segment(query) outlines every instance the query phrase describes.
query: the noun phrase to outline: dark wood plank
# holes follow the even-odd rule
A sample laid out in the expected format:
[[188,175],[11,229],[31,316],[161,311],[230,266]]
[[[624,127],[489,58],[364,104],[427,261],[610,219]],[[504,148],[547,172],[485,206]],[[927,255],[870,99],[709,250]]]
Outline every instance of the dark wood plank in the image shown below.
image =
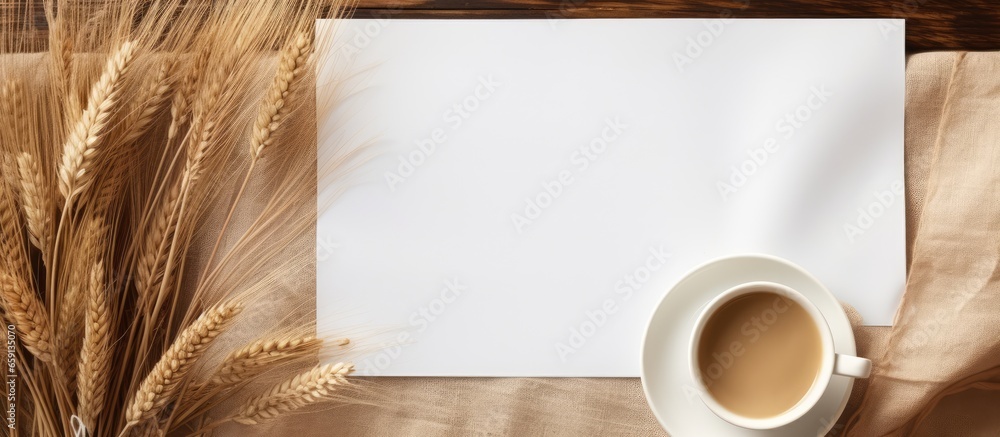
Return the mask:
[[[901,18],[907,20],[907,52],[943,50],[1000,50],[1000,0],[705,0],[372,0],[353,0],[356,6],[355,17],[389,16],[397,18],[618,18],[638,17],[659,18],[711,18],[726,14],[739,18]],[[18,32],[33,44],[27,44],[21,49],[35,49],[44,44],[46,25],[42,11],[42,0],[0,0],[0,32]]]
[[714,18],[726,13],[738,18],[906,18],[907,52],[944,50],[1000,50],[1000,1],[996,0],[790,0],[786,1],[766,0],[653,0],[631,1],[596,0],[388,0],[358,0],[355,17],[388,16],[402,18],[617,18],[637,17],[658,18]]

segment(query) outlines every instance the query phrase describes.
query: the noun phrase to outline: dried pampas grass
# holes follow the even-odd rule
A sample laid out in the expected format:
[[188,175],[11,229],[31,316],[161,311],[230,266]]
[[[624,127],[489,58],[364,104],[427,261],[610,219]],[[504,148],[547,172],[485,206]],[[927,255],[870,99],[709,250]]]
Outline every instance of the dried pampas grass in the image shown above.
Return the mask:
[[[15,399],[3,405],[16,410],[11,436],[82,435],[108,437],[212,434],[220,425],[252,426],[316,403],[340,400],[356,386],[347,377],[354,370],[350,363],[320,364],[319,356],[326,346],[349,346],[349,340],[318,337],[310,312],[279,317],[268,313],[267,302],[296,287],[313,288],[316,161],[315,134],[309,124],[315,104],[309,80],[316,61],[315,18],[343,13],[341,3],[216,1],[208,2],[126,0],[109,2],[45,2],[49,49],[43,53],[3,54],[0,73],[0,207],[0,318],[16,327],[15,365],[19,375]],[[11,52],[31,50],[29,15],[10,17],[0,46]]]

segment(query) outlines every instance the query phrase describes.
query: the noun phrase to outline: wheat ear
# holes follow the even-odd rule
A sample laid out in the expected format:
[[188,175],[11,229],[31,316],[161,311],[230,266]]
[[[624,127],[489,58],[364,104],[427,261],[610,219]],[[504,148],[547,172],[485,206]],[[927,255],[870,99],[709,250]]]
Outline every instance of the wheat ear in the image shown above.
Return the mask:
[[176,222],[175,211],[180,195],[180,183],[172,185],[166,193],[162,203],[156,212],[149,229],[146,233],[138,260],[137,271],[137,290],[142,298],[146,299],[161,281],[170,279],[165,277],[166,251],[175,231]]
[[307,32],[299,32],[283,48],[277,71],[267,92],[260,104],[250,140],[251,163],[243,182],[232,204],[205,266],[206,270],[210,269],[237,207],[248,185],[255,166],[265,150],[273,141],[273,135],[289,111],[289,100],[296,90],[305,72],[312,50],[312,40]]
[[[49,34],[49,50],[51,58],[50,69],[50,74],[58,92],[68,96],[72,94],[70,83],[72,76],[72,63],[73,41],[67,34],[66,25],[68,24],[63,20],[56,20],[52,25]],[[70,98],[65,100],[63,109],[66,113],[72,110],[76,110],[75,103],[79,100],[75,98]]]
[[52,362],[52,336],[49,326],[49,318],[43,305],[32,289],[22,280],[5,273],[0,273],[0,295],[3,299],[5,313],[13,322],[21,336],[20,341],[39,361]]
[[179,89],[173,96],[170,109],[171,117],[171,122],[168,129],[168,139],[172,139],[177,136],[181,125],[185,123],[189,117],[189,111],[196,92],[197,86],[206,68],[212,52],[206,49],[200,49],[192,62],[191,66],[184,78],[179,85]]
[[150,80],[136,98],[137,106],[128,116],[123,123],[127,131],[123,138],[123,142],[130,142],[142,136],[149,128],[155,116],[165,104],[171,87],[171,77],[175,64],[173,56],[161,63],[157,75]]
[[79,333],[85,330],[85,313],[86,295],[75,281],[69,284],[58,310],[57,326],[55,330],[57,350],[56,358],[59,368],[63,372],[67,386],[71,391],[75,390],[78,367],[78,360],[83,341]]
[[196,97],[192,95],[193,102],[189,102],[191,108],[192,118],[187,147],[187,156],[182,179],[182,210],[187,198],[187,194],[194,182],[200,179],[203,170],[203,162],[216,144],[216,132],[220,106],[232,81],[232,74],[239,62],[239,55],[243,53],[247,47],[247,34],[241,32],[237,36],[234,46],[228,55],[224,56],[225,61],[208,75],[205,86],[198,92]]
[[125,42],[109,59],[100,78],[92,87],[86,106],[74,123],[63,149],[62,161],[58,169],[60,194],[68,201],[85,189],[92,181],[92,167],[110,114],[118,97],[122,82],[122,77],[129,67],[136,47],[132,42]]
[[233,300],[205,311],[199,318],[181,332],[141,384],[126,411],[126,421],[133,426],[160,413],[174,398],[182,380],[215,338],[227,329],[242,309],[242,305]]
[[242,348],[231,353],[224,359],[222,364],[208,382],[206,386],[215,388],[233,386],[248,380],[279,364],[318,353],[323,344],[322,340],[312,336],[289,338],[268,338],[257,340]]
[[352,364],[345,363],[318,366],[309,371],[300,374],[275,386],[263,395],[248,400],[238,411],[232,420],[242,424],[253,425],[273,419],[283,414],[311,405],[332,399],[336,390],[348,384],[346,376],[353,372],[354,368]]
[[51,247],[52,239],[52,215],[54,211],[54,205],[48,191],[45,177],[36,159],[30,153],[24,152],[17,157],[17,165],[20,178],[22,204],[24,208],[30,242],[38,248],[46,256]]
[[97,419],[103,410],[107,388],[106,380],[110,375],[111,362],[109,305],[104,284],[104,263],[99,261],[94,266],[90,276],[87,293],[86,322],[84,342],[80,354],[78,377],[78,415],[89,429],[95,429]]
[[89,306],[90,294],[94,288],[100,284],[93,281],[103,278],[103,274],[95,276],[94,262],[102,258],[107,230],[105,220],[100,216],[89,217],[81,233],[82,239],[74,247],[72,264],[68,268],[70,272],[66,293],[61,299],[58,306],[58,322],[55,332],[59,364],[65,375],[67,384],[71,391],[76,389],[77,375],[80,365],[79,360],[85,335],[81,337],[80,332],[86,333],[86,319]]
[[27,122],[29,116],[22,87],[20,81],[11,79],[4,82],[2,87],[0,87],[0,109],[6,116],[4,123],[0,124],[0,142],[5,142],[12,145],[17,144],[24,144],[30,129]]
[[260,106],[253,130],[251,141],[251,158],[256,161],[273,140],[272,135],[280,125],[289,110],[288,98],[295,92],[305,72],[305,67],[310,57],[312,44],[309,34],[301,31],[285,48],[282,53],[277,72],[269,89]]
[[25,265],[23,261],[23,236],[18,209],[16,205],[14,183],[8,176],[17,173],[16,167],[0,155],[0,257],[19,268]]

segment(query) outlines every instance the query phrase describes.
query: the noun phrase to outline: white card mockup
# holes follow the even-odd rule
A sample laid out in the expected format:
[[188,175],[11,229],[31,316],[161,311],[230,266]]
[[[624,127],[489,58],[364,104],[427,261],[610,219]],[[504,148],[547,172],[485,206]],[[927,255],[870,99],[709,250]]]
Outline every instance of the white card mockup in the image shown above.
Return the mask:
[[[658,301],[686,271],[715,257],[744,253],[765,253],[785,258],[809,270],[841,300],[854,306],[869,324],[890,325],[905,284],[905,249],[903,179],[904,35],[902,20],[701,20],[679,19],[524,20],[370,20],[319,21],[320,35],[333,33],[332,57],[319,71],[320,94],[333,83],[341,94],[332,110],[318,114],[320,165],[339,150],[365,143],[370,157],[357,166],[346,189],[320,215],[318,223],[317,315],[321,333],[359,338],[354,358],[361,374],[403,376],[638,376],[643,329]],[[341,188],[320,182],[320,199]]]

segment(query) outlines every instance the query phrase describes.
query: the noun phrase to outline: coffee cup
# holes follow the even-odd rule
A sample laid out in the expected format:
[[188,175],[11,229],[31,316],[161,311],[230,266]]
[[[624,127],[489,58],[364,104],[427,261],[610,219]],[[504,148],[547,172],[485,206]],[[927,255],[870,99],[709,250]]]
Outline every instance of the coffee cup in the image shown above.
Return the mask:
[[717,416],[734,425],[750,429],[773,429],[789,424],[809,412],[821,398],[834,375],[856,378],[868,378],[872,363],[864,358],[836,353],[829,324],[816,306],[800,293],[784,285],[771,282],[749,282],[730,288],[706,304],[698,315],[690,343],[690,369],[693,382],[704,404]]

